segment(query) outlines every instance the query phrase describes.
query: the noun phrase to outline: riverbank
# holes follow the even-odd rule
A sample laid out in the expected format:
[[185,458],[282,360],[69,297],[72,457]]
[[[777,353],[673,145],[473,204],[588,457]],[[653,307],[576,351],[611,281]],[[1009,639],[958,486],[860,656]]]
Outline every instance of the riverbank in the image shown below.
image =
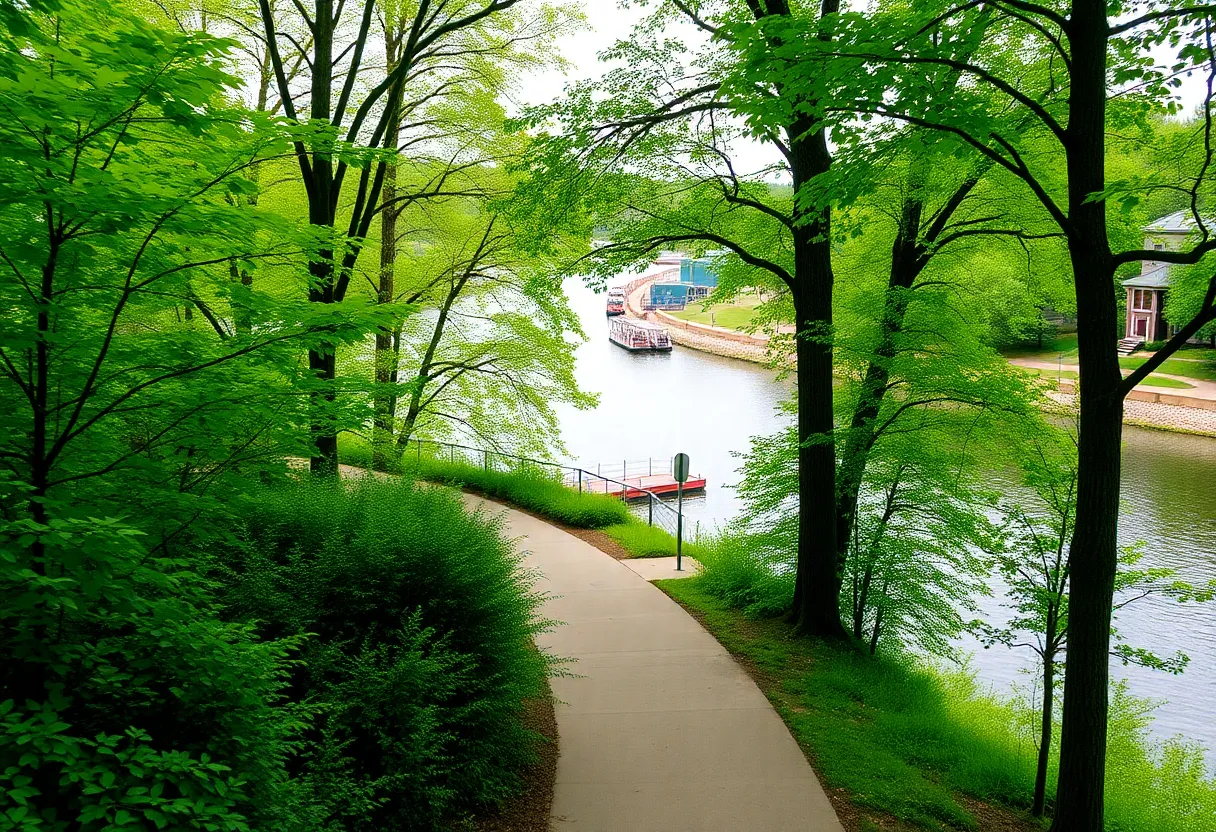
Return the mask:
[[[1216,383],[1187,378],[1187,389],[1141,385],[1129,395],[1124,408],[1124,423],[1139,427],[1216,438]],[[768,366],[773,364],[770,338],[680,319],[661,311],[643,310],[644,297],[651,282],[667,274],[663,273],[642,276],[626,285],[627,298],[626,315],[659,323],[665,327],[673,342],[689,349]],[[1058,390],[1047,394],[1064,408],[1075,406],[1075,383],[1061,379]],[[1070,365],[1045,364],[1024,358],[1012,358],[1010,363],[1030,369],[1077,370]]]
[[[712,559],[705,578],[657,583],[724,645],[760,686],[812,762],[848,830],[978,829],[987,832],[1031,832],[1045,828],[1029,814],[1037,753],[1034,727],[1019,704],[994,694],[967,672],[951,672],[905,659],[873,658],[859,651],[794,634],[784,619],[748,616],[714,593]],[[1135,714],[1137,705],[1120,691],[1115,694],[1107,767],[1106,811],[1113,828],[1151,832],[1210,832],[1216,819],[1216,784],[1206,778],[1199,751],[1178,742],[1154,743]],[[1055,763],[1053,759],[1048,793],[1055,788]]]
[[670,270],[658,274],[646,275],[631,282],[625,286],[627,296],[626,313],[629,317],[655,322],[664,326],[673,342],[681,346],[716,355],[766,365],[771,363],[769,351],[769,338],[700,323],[682,320],[662,311],[647,311],[643,308],[645,295],[654,281],[670,274]]

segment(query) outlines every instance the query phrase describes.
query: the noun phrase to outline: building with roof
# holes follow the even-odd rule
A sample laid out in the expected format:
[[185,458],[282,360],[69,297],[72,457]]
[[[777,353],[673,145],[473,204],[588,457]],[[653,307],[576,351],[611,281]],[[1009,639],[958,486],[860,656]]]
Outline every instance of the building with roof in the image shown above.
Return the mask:
[[[1177,330],[1165,318],[1165,304],[1170,282],[1170,264],[1152,260],[1144,260],[1140,274],[1123,281],[1126,294],[1126,316],[1125,335],[1120,344],[1120,353],[1129,353],[1145,342],[1164,341]],[[1144,249],[1159,251],[1176,251],[1182,249],[1195,228],[1194,219],[1189,209],[1162,217],[1144,226],[1145,238]]]

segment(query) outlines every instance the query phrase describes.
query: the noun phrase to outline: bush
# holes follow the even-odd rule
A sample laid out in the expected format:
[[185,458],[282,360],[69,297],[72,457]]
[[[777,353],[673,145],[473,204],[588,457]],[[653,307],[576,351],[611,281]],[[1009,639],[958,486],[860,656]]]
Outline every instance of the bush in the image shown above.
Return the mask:
[[285,766],[296,724],[292,711],[276,706],[281,697],[291,639],[257,642],[248,626],[220,621],[208,584],[181,561],[149,548],[139,533],[113,519],[53,519],[43,529],[27,524],[0,524],[0,711],[0,814],[9,829],[135,830],[205,828],[232,830],[286,830],[299,820]]
[[[631,517],[628,522],[605,527],[603,532],[618,542],[635,557],[673,557],[677,555],[676,537],[660,527],[653,526]],[[700,560],[704,548],[698,543],[692,543],[685,537],[682,550],[684,556]],[[689,529],[685,528],[686,536]]]
[[293,699],[316,705],[306,748],[293,766],[328,828],[348,830],[423,830],[512,795],[519,786],[517,771],[534,757],[538,737],[520,724],[524,700],[542,695],[553,660],[535,650],[532,639],[548,625],[537,616],[541,597],[495,519],[468,513],[457,496],[447,491],[367,478],[355,484],[306,484],[268,492],[248,515],[243,544],[231,552],[228,596],[233,614],[258,624],[267,639],[310,635],[291,678]]
[[740,535],[728,531],[699,548],[698,558],[703,570],[697,581],[705,591],[728,602],[751,616],[779,615],[791,607],[794,589],[794,573],[787,568],[789,558],[783,538],[769,539],[761,535]]

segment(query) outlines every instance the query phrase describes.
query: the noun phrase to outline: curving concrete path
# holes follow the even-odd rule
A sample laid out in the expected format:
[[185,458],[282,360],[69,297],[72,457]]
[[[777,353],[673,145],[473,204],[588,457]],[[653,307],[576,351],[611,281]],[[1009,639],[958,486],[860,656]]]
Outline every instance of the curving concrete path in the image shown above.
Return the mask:
[[553,679],[560,747],[551,822],[551,832],[840,832],[842,827],[809,764],[766,698],[725,649],[680,607],[635,571],[581,540],[529,515],[472,496],[468,503],[506,514],[508,531],[528,553],[526,561],[544,575],[539,587],[551,593],[543,614],[564,623],[539,640],[543,649],[575,660],[570,669],[577,677]]

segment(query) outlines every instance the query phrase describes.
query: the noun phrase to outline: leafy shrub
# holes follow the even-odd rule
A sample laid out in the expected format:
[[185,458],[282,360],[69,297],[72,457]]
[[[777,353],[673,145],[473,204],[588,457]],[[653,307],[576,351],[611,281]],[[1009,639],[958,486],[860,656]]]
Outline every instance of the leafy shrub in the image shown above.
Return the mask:
[[268,492],[249,513],[243,543],[231,552],[228,598],[237,617],[257,622],[267,639],[310,635],[291,680],[294,699],[315,704],[318,714],[309,727],[307,748],[293,766],[330,828],[349,830],[425,830],[480,805],[497,803],[518,789],[517,769],[533,759],[538,737],[520,724],[523,700],[542,695],[553,660],[535,650],[532,638],[548,626],[537,614],[541,599],[496,519],[468,513],[458,496],[444,490],[365,479],[353,485],[305,484]]
[[[616,540],[635,557],[674,557],[676,553],[676,538],[665,530],[656,526],[652,526],[632,517],[629,522],[609,526],[603,529],[604,533]],[[686,536],[682,549],[684,557],[702,558],[702,547],[697,543],[690,542]]]
[[700,546],[697,557],[703,569],[697,584],[705,591],[754,616],[779,615],[791,607],[794,589],[794,572],[788,568],[789,558],[785,537],[728,532]]
[[0,525],[0,715],[0,813],[9,828],[29,830],[204,828],[275,830],[293,828],[295,804],[284,767],[296,722],[291,711],[278,707],[291,640],[255,641],[249,627],[219,620],[208,585],[182,561],[148,549],[139,533],[113,519],[52,519],[46,527],[22,522]]

